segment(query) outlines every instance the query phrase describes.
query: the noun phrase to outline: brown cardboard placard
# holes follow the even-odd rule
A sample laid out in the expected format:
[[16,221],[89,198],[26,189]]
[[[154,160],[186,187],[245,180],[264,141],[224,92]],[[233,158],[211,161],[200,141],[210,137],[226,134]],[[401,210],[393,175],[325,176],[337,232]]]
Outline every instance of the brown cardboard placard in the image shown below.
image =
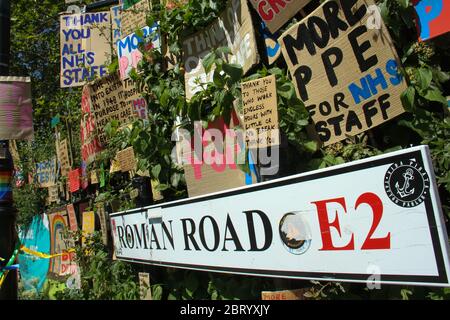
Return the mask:
[[241,83],[242,92],[243,105],[244,127],[247,138],[248,148],[263,148],[280,144],[279,137],[276,82],[275,75]]
[[92,170],[90,173],[90,178],[91,184],[97,184],[99,183],[98,178],[97,172],[96,170]]
[[304,296],[305,291],[306,293],[306,289],[296,289],[294,290],[272,291],[263,291],[261,292],[261,296],[262,300],[307,300]]
[[70,230],[75,231],[79,230],[78,229],[78,226],[77,219],[75,211],[74,206],[73,204],[69,204],[66,209],[68,214]]
[[134,82],[130,77],[126,79],[122,80],[124,93],[124,98],[126,102],[130,105],[132,109],[135,114],[135,117],[142,119],[148,119],[148,108],[146,100],[136,86]]
[[109,244],[108,243],[108,231],[107,227],[106,214],[104,206],[104,203],[98,203],[97,206],[97,214],[99,218],[100,222],[101,229],[102,235],[102,240],[105,245]]
[[56,184],[57,169],[56,158],[52,158],[54,159],[42,162],[36,164],[36,172],[34,178],[34,180],[40,188],[47,188]]
[[150,11],[150,6],[148,0],[142,0],[129,8],[122,11],[121,22],[121,32],[122,38],[131,34],[136,30],[147,25],[146,18],[147,13]]
[[136,170],[136,160],[134,152],[133,147],[129,147],[117,153],[117,158],[120,164],[120,168],[122,172],[124,172]]
[[202,62],[203,58],[215,48],[225,46],[231,49],[232,55],[229,62],[242,65],[244,73],[248,72],[253,66],[259,62],[259,55],[258,55],[254,29],[247,1],[235,0],[230,0],[225,10],[211,25],[189,37],[183,40],[183,56],[185,68],[185,76],[186,98],[189,101],[195,93],[201,90],[201,86],[196,85],[196,79],[199,78],[201,83],[205,83],[209,81],[213,75],[212,71],[207,75],[203,67]]
[[67,139],[65,139],[61,141],[57,140],[56,143],[56,147],[57,157],[60,164],[61,172],[61,176],[67,176],[71,169],[69,158],[68,148],[68,144]]
[[48,189],[48,193],[49,201],[50,203],[54,203],[58,201],[59,200],[58,185],[54,184],[56,185],[49,186]]
[[107,140],[104,128],[109,121],[113,120],[117,120],[120,126],[121,125],[131,121],[137,117],[132,110],[131,105],[126,103],[124,95],[123,85],[118,73],[113,73],[97,80],[92,84],[88,85],[90,92],[90,98],[92,107],[91,111],[95,122],[99,143],[103,146],[107,144]]
[[[282,47],[282,52],[294,81],[298,97],[303,100],[315,124],[315,129],[324,145],[329,145],[368,130],[405,112],[400,99],[401,93],[406,89],[407,85],[399,70],[400,63],[392,41],[384,24],[378,29],[370,27],[371,11],[367,9],[375,3],[371,0],[360,0],[353,2],[331,0],[324,3],[311,14],[288,30],[281,36],[279,41]],[[337,19],[332,19],[325,12],[337,12]]]
[[81,146],[81,150],[82,160],[88,165],[94,161],[97,154],[102,151],[102,147],[98,139],[97,134],[95,122],[92,112],[93,111],[91,97],[91,91],[89,85],[86,85],[83,87],[81,104],[82,114],[80,126]]
[[312,0],[279,0],[275,1],[259,0],[249,0],[261,18],[267,26],[271,33],[274,33],[292,18],[304,7]]
[[149,273],[146,273],[140,272],[139,275],[140,296],[140,300],[153,300],[152,297],[151,289],[150,284],[150,277]]
[[103,12],[95,12],[79,14],[65,15],[60,15],[60,42],[61,64],[60,84],[61,88],[70,87],[82,86],[88,81],[93,79],[96,75],[101,77],[107,74],[106,64],[110,58],[111,54],[111,30],[110,11]]

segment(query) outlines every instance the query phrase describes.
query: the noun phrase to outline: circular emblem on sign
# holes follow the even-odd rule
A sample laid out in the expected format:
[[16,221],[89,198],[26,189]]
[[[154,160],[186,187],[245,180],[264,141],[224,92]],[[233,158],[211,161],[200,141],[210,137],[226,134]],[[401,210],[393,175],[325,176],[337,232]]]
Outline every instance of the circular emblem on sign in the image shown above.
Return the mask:
[[312,240],[311,232],[308,221],[298,212],[291,212],[284,215],[280,221],[279,226],[279,234],[284,246],[289,252],[293,254],[300,255],[306,252],[310,247]]
[[429,189],[429,178],[423,167],[414,161],[393,163],[385,174],[384,183],[385,191],[392,202],[402,207],[416,207],[424,201]]

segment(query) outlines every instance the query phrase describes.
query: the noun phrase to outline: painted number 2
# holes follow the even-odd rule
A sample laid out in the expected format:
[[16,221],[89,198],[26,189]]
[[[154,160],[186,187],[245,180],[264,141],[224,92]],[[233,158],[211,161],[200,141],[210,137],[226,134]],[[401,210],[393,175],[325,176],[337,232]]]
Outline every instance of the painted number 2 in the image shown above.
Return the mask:
[[[322,246],[321,251],[342,250],[354,250],[354,234],[352,234],[350,241],[345,245],[341,247],[336,247],[333,243],[331,235],[331,227],[335,228],[340,237],[341,233],[339,218],[337,212],[334,221],[329,221],[327,206],[328,203],[336,203],[341,205],[344,210],[344,213],[347,213],[345,198],[341,198],[329,199],[315,202],[311,202],[317,206],[318,217],[322,240]],[[375,193],[364,193],[356,199],[355,208],[356,211],[361,205],[367,205],[371,208],[373,216],[372,225],[366,238],[360,250],[390,249],[390,231],[385,237],[375,238],[373,236],[381,221],[383,213],[383,205],[381,200]]]

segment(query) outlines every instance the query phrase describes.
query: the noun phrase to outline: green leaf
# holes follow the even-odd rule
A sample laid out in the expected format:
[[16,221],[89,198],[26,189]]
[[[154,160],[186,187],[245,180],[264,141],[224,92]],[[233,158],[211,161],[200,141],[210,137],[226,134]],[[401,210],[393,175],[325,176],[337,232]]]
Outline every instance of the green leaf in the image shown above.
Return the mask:
[[424,96],[427,100],[431,101],[440,102],[445,105],[447,105],[447,99],[443,96],[439,90],[435,89],[428,89],[425,95]]
[[414,87],[410,86],[401,94],[401,100],[405,109],[408,111],[409,111],[413,110],[414,106],[415,94],[416,91],[415,91]]
[[161,171],[161,165],[159,164],[155,166],[151,169],[152,176],[154,179],[158,179],[159,177],[159,175]]
[[243,70],[241,66],[236,64],[232,64],[224,63],[223,66],[223,71],[230,76],[233,82],[239,82],[242,78],[243,74]]
[[214,52],[211,52],[204,57],[202,61],[202,64],[205,70],[205,73],[208,74],[211,70],[215,62],[216,58],[216,56]]
[[426,68],[420,68],[416,70],[416,76],[417,80],[420,90],[425,91],[430,86],[432,79],[432,72],[430,69]]

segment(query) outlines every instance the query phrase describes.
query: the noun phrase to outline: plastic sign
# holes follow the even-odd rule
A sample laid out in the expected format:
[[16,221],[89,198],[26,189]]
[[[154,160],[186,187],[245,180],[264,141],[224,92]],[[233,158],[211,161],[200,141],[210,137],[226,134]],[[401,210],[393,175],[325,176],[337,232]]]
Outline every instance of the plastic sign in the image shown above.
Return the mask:
[[428,147],[421,146],[333,167],[213,194],[129,211],[115,213],[110,216],[116,257],[122,260],[171,267],[219,272],[312,280],[360,282],[439,286],[449,286],[450,261],[448,239]]
[[438,36],[446,33],[450,31],[450,1],[446,0],[414,0],[414,6],[417,14],[417,18],[419,33],[419,41],[425,41]]

